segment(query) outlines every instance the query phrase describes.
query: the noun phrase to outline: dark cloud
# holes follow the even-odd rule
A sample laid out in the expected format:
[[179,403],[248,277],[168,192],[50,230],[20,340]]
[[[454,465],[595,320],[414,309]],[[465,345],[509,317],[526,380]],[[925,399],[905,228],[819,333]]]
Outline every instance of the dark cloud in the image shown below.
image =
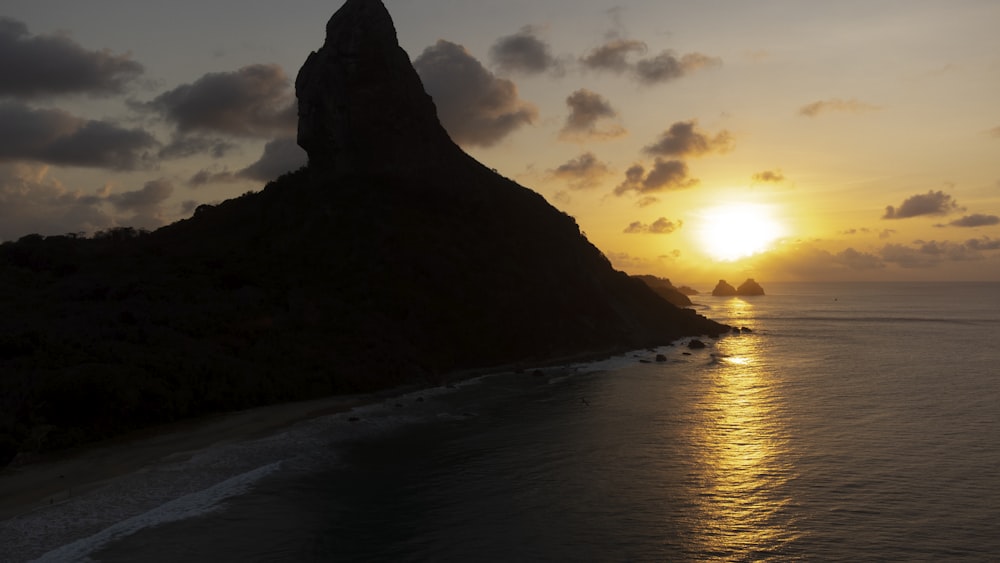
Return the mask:
[[49,176],[48,167],[43,165],[15,164],[0,164],[0,240],[15,240],[26,234],[35,233],[46,235],[58,235],[70,232],[93,232],[113,225],[113,219],[100,208],[102,197],[68,189],[59,181]]
[[119,210],[126,211],[142,212],[158,206],[173,193],[173,186],[167,179],[158,179],[146,183],[142,189],[138,190],[109,195],[107,199]]
[[594,92],[587,89],[581,89],[572,93],[566,100],[566,104],[570,109],[570,113],[560,135],[569,138],[577,137],[583,139],[606,138],[617,137],[625,134],[626,130],[616,123],[603,129],[598,129],[597,122],[602,119],[613,119],[619,115],[606,99]]
[[696,120],[683,122],[676,122],[666,131],[662,134],[657,142],[644,148],[644,152],[652,155],[676,157],[694,157],[713,152],[725,153],[732,148],[732,138],[729,132],[724,130],[712,137],[702,132],[696,130]]
[[632,190],[642,195],[664,191],[689,188],[697,185],[698,179],[688,178],[688,167],[683,161],[675,160],[667,160],[656,158],[653,168],[647,173],[642,165],[635,164],[626,171],[626,180],[614,189],[614,194],[620,196]]
[[602,162],[591,152],[586,152],[578,157],[570,160],[550,172],[552,177],[566,182],[571,189],[584,189],[597,186],[602,179],[608,175],[610,171],[606,164]]
[[991,226],[1000,224],[1000,217],[995,215],[973,214],[972,215],[968,215],[949,223],[950,226],[971,228],[972,227]]
[[225,157],[232,151],[237,148],[236,144],[221,138],[196,135],[175,135],[170,144],[161,148],[158,154],[161,159],[175,159],[207,154],[216,159]]
[[172,194],[174,189],[172,183],[165,179],[158,179],[145,183],[142,189],[114,194],[110,194],[107,199],[117,210],[133,214],[123,221],[127,225],[139,228],[154,229],[164,225],[167,221],[163,211],[162,205]]
[[922,268],[931,267],[947,261],[963,261],[978,260],[983,258],[981,251],[989,249],[991,239],[974,239],[962,244],[949,241],[915,241],[914,246],[907,246],[896,244],[886,244],[881,251],[882,260],[896,264],[904,268]]
[[853,270],[867,270],[880,269],[885,267],[885,263],[877,256],[871,254],[860,252],[852,248],[848,248],[832,256],[832,260],[836,263],[841,264]]
[[1000,239],[993,239],[988,237],[984,237],[980,239],[970,239],[965,243],[968,248],[978,251],[1000,250]]
[[875,271],[885,268],[886,264],[878,255],[863,252],[850,248],[834,253],[819,247],[812,241],[794,243],[784,248],[779,252],[762,253],[754,262],[756,269],[771,272],[771,276],[778,276],[793,280],[813,280],[817,279],[847,281],[856,280],[859,271]]
[[938,216],[947,214],[960,209],[952,196],[941,191],[929,191],[928,193],[915,195],[908,198],[897,208],[893,206],[887,206],[882,219],[901,219],[919,216],[932,215]]
[[297,143],[295,138],[288,137],[277,139],[267,143],[260,159],[238,173],[239,177],[266,182],[273,180],[285,173],[296,170],[306,165],[308,160],[305,152]]
[[672,81],[698,70],[722,65],[721,59],[698,53],[690,53],[679,55],[669,50],[652,57],[638,59],[634,63],[629,60],[634,55],[638,56],[647,53],[647,45],[642,41],[618,38],[616,37],[593,49],[579,60],[585,69],[613,72],[617,74],[628,72],[641,83],[649,85]]
[[0,161],[31,161],[57,165],[106,168],[125,170],[135,169],[147,164],[148,157],[147,151],[158,144],[152,135],[141,129],[124,129],[108,122],[87,120],[57,109],[36,109],[14,102],[0,102]]
[[294,134],[297,128],[297,105],[290,87],[290,80],[280,66],[274,65],[257,64],[244,67],[234,72],[209,73],[190,84],[185,84],[160,95],[150,102],[136,106],[155,111],[174,124],[181,133],[212,133],[254,138],[269,138]]
[[537,74],[553,70],[558,71],[560,66],[556,58],[552,56],[550,46],[537,37],[537,29],[533,26],[525,26],[518,33],[499,38],[490,49],[490,57],[493,64],[503,72],[520,72],[528,74]]
[[645,43],[637,40],[619,39],[614,39],[591,50],[588,54],[581,58],[581,62],[585,68],[596,70],[603,70],[622,73],[632,68],[628,60],[630,53],[643,54],[648,50]]
[[441,122],[455,141],[462,145],[490,147],[521,126],[531,124],[537,117],[537,108],[519,98],[517,87],[512,81],[499,78],[490,72],[462,46],[440,39],[436,44],[426,49],[413,63],[427,91],[434,99]]
[[669,220],[664,217],[660,217],[651,224],[647,225],[639,221],[632,222],[623,232],[627,234],[669,234],[679,229],[683,226],[683,222],[679,220],[675,222]]
[[89,51],[64,35],[31,35],[25,23],[6,17],[0,17],[0,77],[0,96],[10,96],[22,98],[64,94],[85,93],[97,95],[119,93],[129,81],[143,73],[143,67],[126,55],[117,55],[105,50]]
[[786,178],[780,170],[764,170],[766,171],[759,172],[752,175],[752,181],[758,183],[782,183]]
[[861,113],[873,111],[881,109],[880,107],[859,101],[855,99],[845,100],[837,98],[835,99],[816,101],[801,107],[798,114],[809,117],[816,117],[822,113],[833,112],[856,113]]
[[190,186],[195,187],[215,183],[229,183],[250,180],[264,182],[270,182],[285,173],[296,170],[306,165],[308,160],[305,152],[297,143],[295,138],[286,137],[274,140],[267,143],[260,158],[255,162],[243,169],[236,172],[225,170],[220,171],[202,170],[193,175],[186,183]]
[[675,80],[700,69],[720,66],[722,63],[721,59],[698,53],[688,53],[679,57],[671,51],[665,51],[655,57],[639,60],[635,66],[635,73],[640,82],[647,84],[655,84]]

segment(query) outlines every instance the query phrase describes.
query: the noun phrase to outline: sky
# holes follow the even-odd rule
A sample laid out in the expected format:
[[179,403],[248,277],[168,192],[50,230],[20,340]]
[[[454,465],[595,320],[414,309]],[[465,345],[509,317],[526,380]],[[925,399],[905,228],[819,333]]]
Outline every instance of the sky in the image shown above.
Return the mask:
[[[440,119],[457,143],[481,162],[543,195],[551,204],[575,217],[586,236],[620,269],[694,285],[752,277],[760,281],[1000,280],[1000,33],[1000,3],[993,0],[788,0],[669,2],[661,0],[510,0],[504,3],[445,0],[385,0],[401,41],[437,106]],[[306,162],[295,142],[294,78],[308,54],[322,46],[326,22],[343,2],[176,1],[167,5],[109,0],[6,0],[0,11],[0,222],[0,242],[29,234],[88,233],[117,226],[153,229],[191,215],[195,207],[262,189],[267,181]]]

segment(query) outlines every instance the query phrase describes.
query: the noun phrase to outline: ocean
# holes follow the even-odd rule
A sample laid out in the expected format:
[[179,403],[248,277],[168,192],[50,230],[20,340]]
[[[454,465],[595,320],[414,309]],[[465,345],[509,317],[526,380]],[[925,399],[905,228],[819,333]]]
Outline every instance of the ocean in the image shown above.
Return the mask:
[[738,298],[694,297],[701,314],[748,330],[690,349],[685,342],[588,363],[482,377],[446,387],[415,392],[349,412],[306,421],[268,438],[222,446],[118,480],[71,501],[0,523],[0,548],[7,560],[94,561],[664,561],[998,560],[1000,551],[1000,283],[928,283],[766,284],[767,296]]

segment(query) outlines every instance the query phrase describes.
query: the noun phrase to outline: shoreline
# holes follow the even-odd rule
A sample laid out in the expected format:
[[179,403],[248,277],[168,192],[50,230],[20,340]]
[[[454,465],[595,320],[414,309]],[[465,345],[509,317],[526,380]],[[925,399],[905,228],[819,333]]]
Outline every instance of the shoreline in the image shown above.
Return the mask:
[[[418,390],[452,386],[465,380],[492,375],[529,375],[536,370],[551,370],[575,364],[593,362],[643,349],[610,349],[492,367],[462,370],[445,375],[435,384],[411,384],[363,394],[343,395],[286,403],[273,404],[186,420],[135,431],[119,437],[67,450],[45,454],[21,464],[0,469],[0,522],[8,521],[43,507],[60,503],[93,490],[117,478],[132,474],[159,463],[182,461],[210,447],[268,436],[303,421],[345,412]],[[677,341],[662,346],[677,345]]]
[[18,466],[11,466],[0,470],[0,522],[12,519],[45,506],[56,504],[93,490],[114,479],[140,471],[151,465],[171,461],[182,461],[205,449],[215,446],[266,436],[305,420],[342,412],[383,399],[387,392],[338,396],[258,407],[183,421],[136,431],[117,438],[43,456]]

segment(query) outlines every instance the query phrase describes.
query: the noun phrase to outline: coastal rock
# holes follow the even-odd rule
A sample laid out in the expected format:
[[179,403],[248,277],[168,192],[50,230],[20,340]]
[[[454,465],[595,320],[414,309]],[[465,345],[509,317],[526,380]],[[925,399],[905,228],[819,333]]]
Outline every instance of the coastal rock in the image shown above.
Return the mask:
[[702,341],[698,339],[693,339],[688,342],[688,349],[704,349],[707,345]]
[[748,278],[736,290],[737,294],[741,296],[754,296],[765,295],[764,290],[753,278]]
[[729,284],[724,280],[719,280],[718,284],[715,287],[712,292],[712,296],[734,296],[738,294],[736,288]]
[[661,278],[650,275],[638,275],[634,277],[642,281],[661,297],[678,307],[687,307],[692,305],[690,298],[684,293],[673,285],[668,278]]
[[393,21],[381,1],[373,0],[348,0],[327,23],[325,42],[319,50],[310,54],[298,73],[295,84],[298,101],[298,143],[308,154],[311,167],[332,168],[342,173],[362,170],[374,164],[413,171],[424,166],[438,164],[446,153],[458,150],[438,120],[435,105],[425,90],[405,51],[399,46]]

